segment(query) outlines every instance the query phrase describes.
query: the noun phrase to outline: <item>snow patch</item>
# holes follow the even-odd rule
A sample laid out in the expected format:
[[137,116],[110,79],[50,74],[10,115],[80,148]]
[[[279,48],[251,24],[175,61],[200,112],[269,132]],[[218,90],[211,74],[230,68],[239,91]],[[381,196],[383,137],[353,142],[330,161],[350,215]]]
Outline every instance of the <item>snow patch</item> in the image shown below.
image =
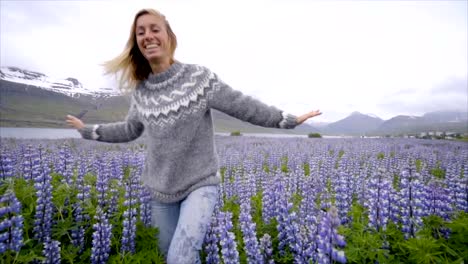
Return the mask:
[[96,97],[107,97],[120,95],[119,93],[111,88],[91,89],[84,87],[78,80],[74,78],[60,79],[48,76],[44,74],[26,70],[15,67],[0,67],[0,79],[8,81],[39,87],[43,89],[64,94],[68,96],[75,97],[82,95],[90,95]]

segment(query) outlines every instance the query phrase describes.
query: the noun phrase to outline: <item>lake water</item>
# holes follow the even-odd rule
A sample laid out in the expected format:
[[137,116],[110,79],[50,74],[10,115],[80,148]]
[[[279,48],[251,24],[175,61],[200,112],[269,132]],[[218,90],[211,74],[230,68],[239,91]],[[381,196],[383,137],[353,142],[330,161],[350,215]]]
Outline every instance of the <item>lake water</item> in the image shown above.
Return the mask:
[[81,138],[81,136],[77,130],[73,129],[44,128],[30,128],[8,127],[0,127],[0,137],[5,138],[15,138],[32,139],[30,138],[37,139],[50,139],[71,138]]
[[[6,138],[41,139],[49,139],[72,138],[81,138],[81,135],[74,129],[43,128],[29,128],[7,127],[0,127],[0,138]],[[253,134],[244,134],[241,136],[266,137],[270,138],[275,137],[287,138],[291,137],[296,138],[306,138],[306,135],[277,134]],[[216,133],[216,135],[229,136],[229,133]]]

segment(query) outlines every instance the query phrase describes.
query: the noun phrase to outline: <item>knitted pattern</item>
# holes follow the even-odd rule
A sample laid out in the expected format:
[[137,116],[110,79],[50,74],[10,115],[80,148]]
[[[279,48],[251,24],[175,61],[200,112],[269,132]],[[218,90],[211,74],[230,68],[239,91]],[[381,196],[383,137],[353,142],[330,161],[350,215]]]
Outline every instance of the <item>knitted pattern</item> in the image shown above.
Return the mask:
[[251,97],[234,90],[223,82],[213,73],[205,67],[175,62],[164,72],[150,75],[146,80],[141,82],[132,94],[130,108],[125,121],[107,124],[87,125],[79,131],[83,138],[107,142],[127,142],[135,139],[145,133],[147,148],[147,152],[144,170],[141,178],[143,182],[151,191],[153,198],[159,201],[168,203],[182,200],[192,191],[202,186],[219,184],[218,163],[214,141],[213,123],[210,109],[216,109],[244,121],[260,126],[278,128],[293,128],[297,125],[295,116],[284,113],[273,106],[269,106]]

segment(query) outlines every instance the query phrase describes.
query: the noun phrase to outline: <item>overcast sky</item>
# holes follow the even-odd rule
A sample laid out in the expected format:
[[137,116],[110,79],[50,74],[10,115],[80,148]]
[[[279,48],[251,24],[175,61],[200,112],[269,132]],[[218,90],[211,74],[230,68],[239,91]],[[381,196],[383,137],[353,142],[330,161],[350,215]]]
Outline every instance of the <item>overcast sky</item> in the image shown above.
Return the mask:
[[1,66],[15,66],[44,73],[57,78],[75,77],[88,87],[116,87],[116,83],[109,77],[103,76],[100,64],[119,54],[125,45],[134,15],[141,8],[155,8],[165,14],[177,36],[179,45],[175,56],[179,61],[207,66],[233,88],[294,114],[301,114],[314,109],[322,109],[323,115],[313,120],[327,122],[340,120],[354,111],[376,115],[386,120],[400,114],[421,115],[426,112],[447,109],[468,111],[468,42],[468,11],[467,1],[318,1],[299,0],[201,1],[154,0],[150,1],[98,1],[94,0],[82,1],[20,1],[0,0],[0,44]]

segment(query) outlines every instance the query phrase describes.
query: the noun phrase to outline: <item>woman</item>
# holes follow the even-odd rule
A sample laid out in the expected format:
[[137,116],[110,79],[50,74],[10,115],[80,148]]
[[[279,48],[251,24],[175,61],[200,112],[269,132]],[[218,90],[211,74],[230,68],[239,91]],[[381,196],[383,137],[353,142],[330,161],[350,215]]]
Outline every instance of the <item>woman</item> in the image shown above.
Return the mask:
[[79,118],[67,116],[67,123],[78,130],[84,138],[107,142],[127,142],[137,138],[146,130],[148,151],[144,171],[141,178],[144,184],[152,192],[152,224],[159,229],[159,247],[166,256],[168,264],[199,263],[199,252],[215,205],[220,178],[218,173],[218,164],[214,142],[213,124],[210,109],[216,109],[242,120],[261,126],[290,129],[321,113],[317,110],[298,117],[290,115],[232,89],[207,68],[201,66],[185,64],[173,59],[177,43],[176,37],[164,15],[153,9],[145,9],[138,12],[135,16],[126,48],[119,56],[105,64],[106,73],[121,74],[120,87],[133,88],[130,108],[126,120],[122,122],[96,125],[85,125]]

